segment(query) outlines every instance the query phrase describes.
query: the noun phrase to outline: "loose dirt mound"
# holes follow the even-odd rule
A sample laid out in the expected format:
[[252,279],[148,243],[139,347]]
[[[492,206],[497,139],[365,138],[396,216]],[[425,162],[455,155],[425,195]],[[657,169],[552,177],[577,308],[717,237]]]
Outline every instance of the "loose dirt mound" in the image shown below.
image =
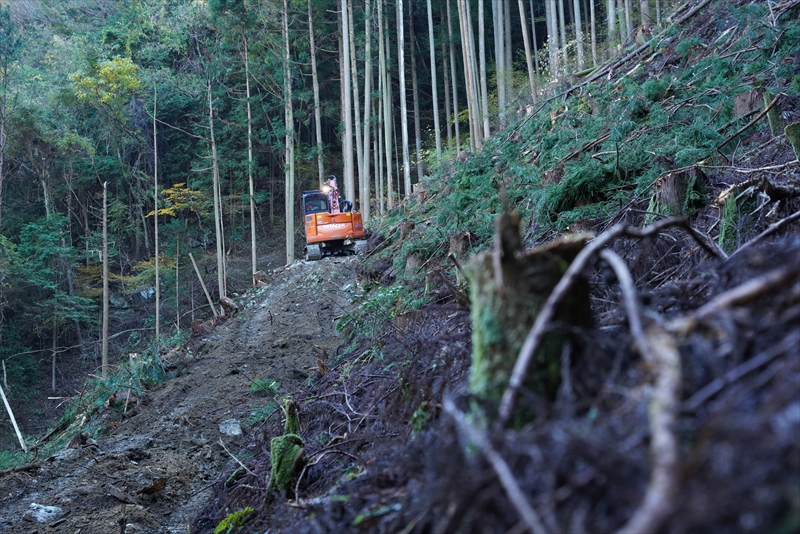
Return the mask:
[[[192,340],[193,356],[179,376],[145,395],[138,405],[105,409],[99,419],[105,438],[80,442],[40,462],[36,468],[3,474],[0,498],[0,532],[19,533],[38,532],[104,534],[186,532],[190,517],[210,498],[212,484],[275,409],[271,395],[295,391],[339,344],[333,320],[347,311],[358,288],[353,273],[354,259],[335,258],[313,263],[300,262],[276,272],[268,286],[245,296],[241,313],[216,328],[198,328],[205,335]],[[25,515],[32,503],[59,507],[67,514],[45,525]],[[220,424],[242,428],[239,435],[222,434]],[[254,383],[262,385],[263,392],[252,388]]]

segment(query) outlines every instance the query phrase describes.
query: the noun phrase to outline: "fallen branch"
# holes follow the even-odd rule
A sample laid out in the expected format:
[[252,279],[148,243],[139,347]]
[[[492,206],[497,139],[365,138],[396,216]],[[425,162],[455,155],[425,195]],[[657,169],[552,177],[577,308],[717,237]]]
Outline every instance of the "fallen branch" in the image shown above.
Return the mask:
[[618,532],[626,534],[638,534],[646,532],[656,532],[673,509],[673,501],[677,486],[678,458],[678,446],[674,431],[681,380],[680,355],[674,338],[661,327],[652,326],[648,329],[647,340],[654,360],[648,363],[653,365],[656,376],[654,393],[649,405],[651,441],[650,449],[653,460],[652,474],[644,500],[631,518]]
[[629,327],[638,351],[646,361],[654,361],[655,357],[652,354],[642,326],[638,300],[633,280],[631,274],[621,257],[610,249],[605,249],[600,252],[600,257],[608,263],[613,269],[621,287],[625,309],[628,320]]
[[2,386],[0,386],[0,395],[5,406],[7,412],[9,416],[19,441],[21,447],[24,452],[28,452],[25,442],[21,433],[18,426],[13,413],[3,390]]
[[787,225],[800,220],[800,211],[798,211],[793,214],[771,225],[760,234],[740,247],[740,248],[733,252],[727,259],[728,261],[750,247],[758,243],[767,237],[775,233],[782,228]]
[[42,462],[32,462],[24,465],[3,470],[0,470],[0,478],[8,474],[28,471],[41,468],[42,466]]
[[623,260],[613,251],[607,249],[600,252],[600,256],[612,267],[621,286],[629,327],[638,350],[645,360],[653,366],[657,376],[654,395],[650,403],[650,418],[651,452],[654,463],[653,472],[644,500],[639,508],[619,532],[633,534],[656,531],[671,510],[676,484],[677,444],[673,429],[677,409],[680,384],[680,356],[674,339],[659,326],[650,326],[647,336],[642,328],[638,302],[632,277]]
[[783,93],[779,93],[762,112],[761,112],[754,118],[744,126],[736,132],[728,137],[721,143],[717,145],[717,149],[721,149],[725,145],[739,135],[751,127],[755,124],[769,112],[777,103],[783,95]]
[[464,431],[469,441],[478,447],[492,466],[509,498],[522,520],[533,534],[547,534],[547,530],[536,512],[528,502],[506,461],[501,456],[491,445],[486,435],[476,429],[466,420],[465,416],[455,405],[451,399],[447,398],[444,402],[443,408],[453,419],[459,428]]
[[759,368],[767,364],[782,354],[797,354],[798,344],[800,344],[800,333],[795,332],[784,339],[781,343],[774,345],[765,351],[730,370],[721,377],[717,378],[699,390],[680,407],[683,412],[694,412],[703,404],[719,392],[726,386],[738,380]]
[[775,269],[765,274],[752,279],[722,293],[690,314],[670,321],[667,325],[667,329],[672,332],[681,333],[689,332],[700,322],[724,309],[739,305],[745,304],[771,291],[783,286],[792,279],[800,276],[800,267],[793,265],[789,267]]
[[[507,387],[500,403],[498,422],[503,426],[509,421],[513,411],[517,393],[523,382],[534,355],[538,349],[553,317],[557,306],[575,283],[594,255],[615,239],[623,235],[639,238],[649,237],[655,235],[669,227],[675,226],[688,227],[686,219],[669,218],[655,222],[643,229],[631,227],[619,224],[600,235],[580,251],[550,295],[531,328],[520,351]],[[701,246],[707,247],[706,243],[698,241]]]

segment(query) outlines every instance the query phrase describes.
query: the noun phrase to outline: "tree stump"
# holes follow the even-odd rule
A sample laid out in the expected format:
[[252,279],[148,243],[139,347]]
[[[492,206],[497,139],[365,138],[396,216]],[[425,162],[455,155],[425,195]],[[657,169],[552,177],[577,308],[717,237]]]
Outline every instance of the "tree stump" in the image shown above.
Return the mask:
[[[585,244],[588,234],[572,234],[523,254],[518,253],[521,247],[518,214],[503,213],[498,219],[493,250],[477,255],[466,268],[470,289],[473,355],[470,372],[469,387],[472,394],[491,401],[499,401],[507,385],[520,350],[529,331],[551,292],[575,257]],[[549,333],[535,357],[535,364],[524,386],[538,394],[553,399],[561,380],[560,365],[563,345],[570,338],[563,328]],[[588,283],[584,280],[576,286],[560,307],[555,320],[563,325],[588,326],[591,322]]]
[[[472,246],[473,233],[469,231],[464,231],[454,235],[449,238],[449,254],[452,254],[454,258],[460,262],[464,260],[469,250]],[[460,270],[456,268],[456,276],[457,284],[461,284],[462,280],[462,276]]]
[[[770,131],[773,137],[778,137],[784,130],[784,124],[780,114],[779,105],[774,105],[767,113],[768,122],[770,127]],[[770,105],[775,97],[775,96],[766,91],[763,94],[763,98],[765,107]]]
[[800,122],[796,122],[785,126],[784,132],[787,138],[790,142],[794,151],[796,158],[800,161]]
[[762,99],[763,89],[759,88],[756,88],[739,94],[734,97],[734,117],[741,117],[747,115],[760,109],[763,100]]
[[298,407],[293,401],[288,401],[285,408],[286,418],[283,435],[271,439],[270,444],[271,464],[272,462],[270,477],[267,490],[267,500],[273,499],[274,495],[287,492],[298,475],[305,462],[305,451],[303,439],[298,435],[299,429]]
[[670,172],[659,178],[653,186],[653,193],[647,210],[649,213],[646,219],[647,224],[658,214],[675,217],[685,215],[688,211],[692,203],[701,197],[705,182],[705,175],[699,167],[692,167],[686,170]]

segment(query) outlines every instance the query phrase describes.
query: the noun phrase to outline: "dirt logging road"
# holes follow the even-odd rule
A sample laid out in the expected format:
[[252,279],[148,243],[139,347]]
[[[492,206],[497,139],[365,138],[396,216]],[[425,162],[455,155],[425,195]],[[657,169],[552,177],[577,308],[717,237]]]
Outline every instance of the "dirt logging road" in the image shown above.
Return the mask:
[[289,394],[312,377],[339,343],[334,320],[350,309],[358,288],[354,272],[356,258],[330,258],[317,262],[299,262],[273,273],[274,278],[266,287],[248,294],[235,317],[216,327],[199,328],[184,353],[173,358],[185,358],[189,349],[195,349],[180,375],[141,395],[136,405],[128,405],[125,410],[105,409],[96,422],[88,423],[83,431],[97,430],[98,439],[73,439],[69,447],[35,463],[31,469],[4,474],[0,494],[0,533],[138,534],[185,533],[191,518],[209,499],[212,487],[229,465],[242,455],[252,436],[267,419],[281,416],[272,399]]

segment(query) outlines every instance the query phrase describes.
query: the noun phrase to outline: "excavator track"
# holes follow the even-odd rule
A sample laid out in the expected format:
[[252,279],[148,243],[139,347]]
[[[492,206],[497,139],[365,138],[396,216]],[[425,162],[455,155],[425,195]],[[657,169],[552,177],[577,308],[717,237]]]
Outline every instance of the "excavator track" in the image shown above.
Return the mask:
[[316,261],[322,259],[323,255],[320,245],[313,245],[309,244],[306,248],[306,259],[310,261]]

